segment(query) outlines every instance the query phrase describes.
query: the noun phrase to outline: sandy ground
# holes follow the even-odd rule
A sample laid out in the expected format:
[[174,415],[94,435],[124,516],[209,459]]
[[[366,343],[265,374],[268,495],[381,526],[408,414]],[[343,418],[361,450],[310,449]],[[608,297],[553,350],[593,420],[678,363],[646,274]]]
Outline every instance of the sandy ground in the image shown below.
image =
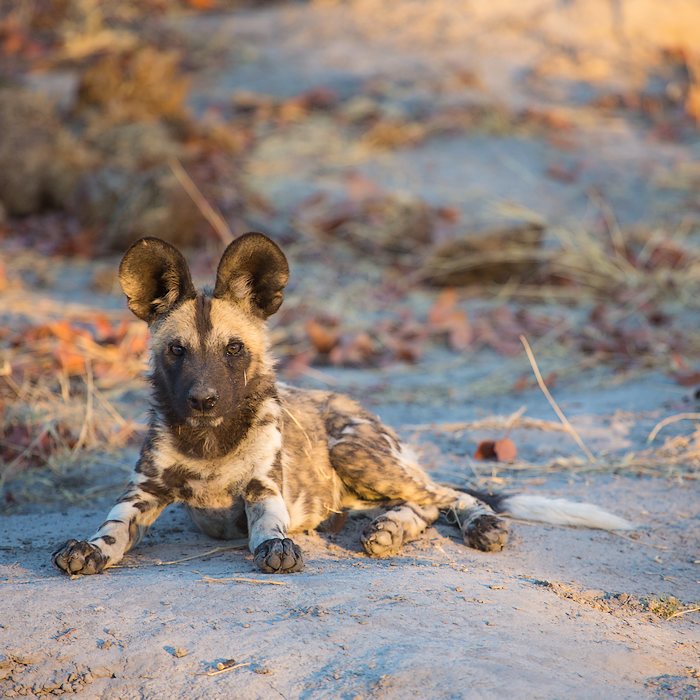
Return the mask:
[[[70,580],[50,567],[50,547],[66,538],[88,534],[100,522],[117,487],[87,505],[34,505],[0,521],[1,649],[1,687],[4,693],[81,692],[87,697],[302,697],[404,697],[408,691],[439,698],[474,697],[696,697],[700,690],[696,673],[700,639],[696,612],[665,620],[649,611],[644,601],[674,598],[687,603],[697,599],[699,526],[697,488],[663,479],[595,475],[540,475],[508,480],[508,488],[592,500],[640,524],[632,539],[613,534],[513,522],[510,546],[501,554],[485,554],[466,549],[450,526],[441,522],[394,560],[369,560],[360,552],[358,537],[363,517],[352,518],[339,534],[315,533],[296,536],[309,562],[304,573],[287,577],[260,575],[246,550],[210,551],[226,544],[198,535],[183,511],[171,507],[122,566],[103,575]],[[605,390],[568,387],[581,406],[566,406],[584,438],[598,452],[632,443],[678,390],[652,375],[627,388],[659,399],[621,427],[621,418],[607,412]],[[409,430],[403,434],[416,445],[437,477],[457,483],[469,478],[465,468],[490,469],[464,456],[483,435],[418,437]],[[421,382],[419,371],[395,380],[403,395],[372,407],[396,422],[413,425],[424,413],[442,419],[437,400],[407,404],[401,399]],[[569,439],[540,433],[528,438],[520,430],[514,437],[527,456],[573,453]],[[334,373],[342,388],[360,396],[369,382],[384,379],[378,372],[338,371]],[[133,453],[124,455],[113,473],[83,476],[85,490],[95,481],[119,483]],[[550,417],[534,390],[521,397],[536,416]],[[446,411],[453,417],[469,418],[475,408],[458,399]],[[248,665],[214,676],[204,675],[229,658]],[[486,400],[477,409],[490,415]]]
[[[581,458],[575,443],[563,433],[518,430],[511,434],[524,461],[543,468],[514,473],[470,458],[479,440],[501,436],[499,431],[463,432],[417,429],[417,425],[507,416],[525,405],[528,417],[555,419],[536,386],[513,394],[512,384],[530,369],[525,357],[507,358],[486,351],[459,356],[432,347],[416,365],[394,365],[386,369],[324,370],[319,379],[302,378],[309,387],[333,386],[363,400],[414,445],[435,477],[455,483],[484,480],[493,485],[596,502],[640,525],[628,536],[513,522],[510,546],[500,555],[467,550],[447,523],[440,523],[393,560],[368,560],[357,543],[363,517],[351,518],[340,533],[310,533],[296,537],[306,554],[307,570],[289,577],[258,575],[245,548],[211,552],[224,544],[199,535],[178,508],[169,509],[123,565],[99,576],[71,580],[51,569],[49,552],[66,538],[88,536],[100,522],[134,462],[134,449],[99,457],[47,479],[31,474],[11,485],[23,504],[0,519],[0,691],[6,696],[78,693],[87,698],[404,698],[408,696],[447,698],[700,698],[700,617],[693,611],[666,619],[653,611],[673,613],[671,596],[689,607],[700,599],[700,514],[697,481],[682,480],[682,464],[674,478],[545,468],[556,456]],[[476,225],[499,218],[493,205],[507,201],[535,211],[552,225],[595,220],[589,188],[604,189],[621,223],[672,220],[685,194],[659,184],[670,170],[696,161],[699,144],[649,140],[647,131],[624,120],[592,118],[590,95],[642,84],[644,72],[633,72],[668,41],[681,41],[696,12],[695,4],[678,2],[674,16],[655,8],[656,39],[640,39],[650,3],[539,3],[498,3],[404,2],[395,10],[375,0],[344,3],[285,4],[221,19],[187,20],[192,34],[232,49],[229,65],[196,77],[191,104],[202,112],[243,89],[287,96],[324,84],[347,97],[363,91],[368,81],[389,79],[402,88],[384,92],[385,105],[413,118],[427,104],[503,100],[516,105],[544,104],[564,110],[576,124],[565,150],[540,137],[484,134],[441,138],[379,154],[359,149],[331,122],[297,126],[267,140],[250,156],[245,175],[248,184],[288,213],[311,192],[341,190],[348,165],[387,187],[458,207]],[[627,375],[580,364],[581,357],[542,344],[535,347],[546,371],[559,372],[555,395],[591,450],[611,462],[646,447],[645,438],[660,418],[697,407],[691,393],[660,372],[639,368]],[[383,280],[380,266],[358,280],[350,272],[292,255],[291,306],[328,290],[318,309],[358,315],[376,305],[372,290]],[[36,295],[63,302],[83,293],[85,270],[73,270]],[[543,173],[560,160],[579,163],[581,177],[565,185]],[[475,70],[482,83],[478,91],[457,89],[444,76]],[[562,44],[576,49],[587,72],[571,77]],[[65,488],[95,494],[70,504],[60,494]],[[143,387],[130,397],[134,416],[146,402]],[[241,666],[210,676],[216,665],[232,659]],[[114,306],[116,298],[92,294],[91,303]],[[410,302],[425,310],[431,297],[418,294]],[[663,435],[681,434],[689,426],[677,423]]]

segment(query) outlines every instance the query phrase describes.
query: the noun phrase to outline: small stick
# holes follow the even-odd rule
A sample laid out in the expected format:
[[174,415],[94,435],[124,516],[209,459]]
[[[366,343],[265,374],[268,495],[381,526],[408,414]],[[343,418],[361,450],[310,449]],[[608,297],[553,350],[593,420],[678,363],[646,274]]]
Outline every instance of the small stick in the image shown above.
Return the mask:
[[311,378],[330,386],[336,386],[338,383],[336,379],[330,375],[324,372],[318,370],[312,367],[305,367],[301,369],[301,373]]
[[233,240],[233,235],[224,218],[210,205],[197,186],[182,166],[178,159],[173,158],[168,162],[173,173],[183,188],[188,194],[203,216],[212,227],[217,234],[222,243],[227,244]]
[[700,611],[700,606],[696,607],[695,607],[675,612],[667,617],[666,620],[669,620],[676,617],[689,613],[691,613]]
[[505,433],[504,437],[508,438],[511,432],[517,422],[523,415],[527,411],[526,406],[522,406],[507,419],[505,429]]
[[585,454],[590,462],[595,462],[595,457],[586,446],[575,429],[568,420],[555,401],[548,389],[544,381],[529,343],[524,335],[520,335],[520,340],[524,348],[536,378],[538,385],[562,423]]
[[656,438],[658,434],[664,427],[683,420],[700,420],[700,413],[694,413],[682,413],[668,417],[660,421],[652,430],[647,438],[647,443],[651,443]]
[[156,561],[155,563],[157,566],[178,564],[195,559],[222,552],[235,550],[244,548],[247,544],[247,542],[243,543],[224,547],[217,547],[211,550],[205,552],[192,555],[177,560],[169,561]]
[[666,546],[643,541],[628,536],[618,531],[609,530],[608,532],[613,535],[620,537],[629,541],[635,544],[644,546],[652,548],[663,551],[667,551],[671,548]]
[[493,430],[531,429],[556,432],[568,432],[567,428],[559,423],[521,416],[519,411],[510,416],[496,416],[480,420],[465,422],[421,424],[410,424],[402,427],[406,430],[417,432],[437,431],[444,432],[456,432],[468,430]]
[[599,208],[608,231],[616,256],[621,260],[627,263],[625,255],[626,249],[624,237],[621,231],[619,224],[612,208],[606,199],[593,189],[587,193],[590,198]]
[[61,632],[55,636],[54,637],[55,640],[57,640],[69,635],[77,630],[77,628],[73,627],[71,627]]
[[245,667],[252,665],[252,662],[245,662],[243,663],[237,664],[230,666],[225,666],[223,663],[224,668],[219,669],[201,674],[199,675],[214,676],[233,670],[240,668]]
[[288,584],[286,582],[273,580],[264,580],[239,577],[234,577],[216,578],[205,575],[204,574],[200,582],[211,583],[238,582],[260,584],[284,586]]

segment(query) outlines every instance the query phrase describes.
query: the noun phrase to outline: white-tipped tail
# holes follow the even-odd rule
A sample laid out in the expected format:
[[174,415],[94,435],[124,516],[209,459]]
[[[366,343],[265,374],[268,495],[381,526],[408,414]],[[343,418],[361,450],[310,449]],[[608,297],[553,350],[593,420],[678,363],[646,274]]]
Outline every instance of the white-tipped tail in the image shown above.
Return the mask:
[[556,499],[524,494],[505,497],[499,505],[498,510],[524,520],[537,521],[551,524],[583,527],[606,530],[624,530],[633,529],[633,524],[622,518],[608,512],[597,506],[587,503],[578,503],[562,499]]

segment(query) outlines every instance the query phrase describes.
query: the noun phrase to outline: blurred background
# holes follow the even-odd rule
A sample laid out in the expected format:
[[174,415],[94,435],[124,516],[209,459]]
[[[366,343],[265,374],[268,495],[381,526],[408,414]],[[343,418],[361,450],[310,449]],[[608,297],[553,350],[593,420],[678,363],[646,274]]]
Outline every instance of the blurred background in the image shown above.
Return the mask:
[[[287,300],[272,325],[282,378],[314,387],[348,390],[401,426],[516,412],[539,394],[519,338],[525,334],[542,362],[547,385],[578,397],[586,410],[605,404],[600,392],[613,390],[620,409],[640,409],[661,395],[667,411],[694,411],[700,379],[698,316],[700,284],[700,5],[694,0],[393,0],[267,2],[212,0],[2,0],[0,8],[0,478],[5,510],[50,498],[73,500],[96,494],[124,476],[145,424],[147,328],[128,314],[115,276],[120,254],[137,238],[156,235],[186,249],[196,281],[210,284],[219,255],[233,236],[255,229],[274,237],[290,258],[292,274]],[[617,454],[631,468],[697,475],[699,442],[688,427],[664,452],[630,458],[659,415],[646,418],[591,432],[591,447]],[[546,465],[565,449],[558,443],[544,451],[523,439],[518,446],[523,463]],[[458,434],[438,449],[463,462],[474,453],[475,440]]]

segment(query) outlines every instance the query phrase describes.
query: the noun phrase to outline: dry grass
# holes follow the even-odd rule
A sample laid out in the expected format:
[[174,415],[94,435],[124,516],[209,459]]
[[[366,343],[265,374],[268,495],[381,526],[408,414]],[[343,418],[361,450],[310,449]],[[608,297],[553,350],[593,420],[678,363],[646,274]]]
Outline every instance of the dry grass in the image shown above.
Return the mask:
[[549,262],[549,274],[577,286],[596,298],[607,300],[625,290],[645,292],[648,298],[662,299],[670,297],[685,304],[697,306],[697,293],[700,288],[700,251],[687,240],[687,231],[667,232],[662,231],[620,232],[614,224],[610,224],[610,240],[581,230],[575,232],[562,229],[553,231],[560,248]]
[[[501,474],[538,477],[554,473],[623,473],[651,477],[660,477],[684,481],[700,481],[700,428],[696,428],[692,434],[676,436],[666,440],[661,446],[617,454],[590,454],[586,459],[576,456],[565,456],[538,463],[517,459],[508,463],[488,462],[488,476],[478,473],[484,470],[486,462],[470,463],[477,479],[482,478],[503,481]],[[509,416],[494,416],[476,421],[409,425],[403,427],[407,430],[418,433],[433,432],[437,434],[489,431],[506,434],[513,430],[530,430],[571,434],[569,428],[561,423],[524,417],[521,410]]]
[[508,472],[537,476],[555,473],[574,473],[578,475],[584,474],[605,473],[633,474],[639,476],[665,478],[683,482],[700,480],[700,449],[685,436],[668,440],[661,448],[627,452],[619,455],[600,454],[591,461],[576,457],[559,457],[543,463],[534,463],[523,460],[519,460],[506,464],[496,464],[489,468],[491,477]]
[[697,613],[700,609],[697,601],[684,603],[674,596],[666,595],[638,598],[627,593],[611,593],[600,590],[581,590],[571,585],[553,581],[533,581],[538,585],[544,586],[558,596],[609,614],[619,617],[626,617],[632,613],[648,613],[663,620],[670,620],[686,614]]
[[56,472],[84,457],[86,451],[109,451],[124,447],[144,427],[132,417],[124,416],[117,405],[127,389],[142,389],[146,350],[146,329],[142,324],[126,319],[124,313],[109,315],[81,305],[61,305],[21,292],[7,294],[4,300],[13,311],[0,355],[0,400],[2,407],[0,426],[1,444],[0,485],[26,468],[42,466]]
[[[437,253],[429,256],[415,279],[441,284],[479,284],[488,293],[495,282],[494,293],[503,293],[502,271],[510,271],[510,292],[513,296],[538,300],[577,302],[584,300],[604,301],[638,294],[655,301],[672,300],[697,309],[700,289],[700,246],[690,237],[694,231],[691,226],[679,227],[674,230],[651,229],[621,230],[610,212],[601,203],[600,207],[606,221],[607,233],[595,233],[582,229],[575,230],[562,228],[549,229],[542,241],[523,241],[519,233],[524,224],[514,223],[510,237],[506,226],[500,232],[496,249],[477,250],[471,234],[446,247],[446,254]],[[527,221],[540,219],[535,213],[518,211],[518,218],[528,215]],[[504,205],[504,216],[513,214],[508,206]]]

